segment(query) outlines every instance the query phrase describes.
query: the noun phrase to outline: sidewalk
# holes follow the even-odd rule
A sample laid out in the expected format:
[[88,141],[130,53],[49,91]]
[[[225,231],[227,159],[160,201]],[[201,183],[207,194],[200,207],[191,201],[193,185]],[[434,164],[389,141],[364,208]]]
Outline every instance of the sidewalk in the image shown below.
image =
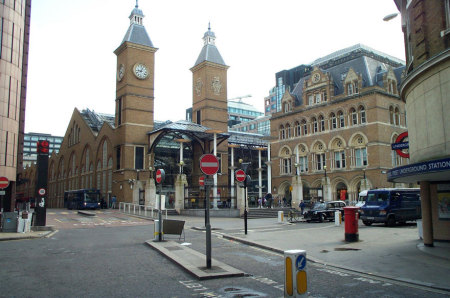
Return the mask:
[[[450,292],[450,243],[435,242],[435,247],[424,247],[423,242],[419,239],[417,228],[413,225],[390,228],[380,225],[367,227],[359,223],[359,242],[349,243],[344,241],[345,234],[344,225],[335,226],[333,222],[326,224],[307,224],[299,222],[294,224],[282,223],[277,223],[276,219],[253,219],[248,221],[248,235],[243,234],[243,220],[238,221],[239,226],[226,219],[220,219],[212,218],[212,226],[222,228],[215,232],[222,234],[226,238],[283,253],[284,251],[292,249],[301,249],[306,250],[308,259],[311,261],[352,271],[444,290]],[[291,225],[288,229],[286,225]]]

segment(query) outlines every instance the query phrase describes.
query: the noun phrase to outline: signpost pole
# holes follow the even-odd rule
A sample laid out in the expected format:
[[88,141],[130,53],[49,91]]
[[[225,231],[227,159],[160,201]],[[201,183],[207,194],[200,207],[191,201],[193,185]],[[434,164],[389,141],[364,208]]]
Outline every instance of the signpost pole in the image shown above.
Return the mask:
[[210,207],[210,188],[212,184],[214,187],[214,191],[216,191],[216,186],[215,182],[211,183],[211,179],[213,182],[214,180],[210,178],[216,174],[219,168],[219,164],[218,160],[216,156],[211,154],[205,154],[200,157],[200,168],[203,173],[208,176],[205,180],[206,192],[205,198],[206,198],[205,220],[206,236],[206,265],[207,269],[211,269],[211,236],[210,213],[209,215]]
[[247,208],[247,175],[244,182],[244,221],[245,231],[245,235],[247,235],[247,217],[248,213]]
[[159,188],[159,192],[158,196],[159,196],[158,218],[159,222],[158,233],[158,241],[161,242],[162,240],[162,209],[161,211],[162,205],[162,195],[161,197],[162,189],[162,183],[160,183]]
[[206,222],[205,226],[206,230],[206,266],[209,270],[211,267],[211,233],[210,216],[209,211],[210,213],[210,187],[208,183],[206,186],[206,214],[205,218]]

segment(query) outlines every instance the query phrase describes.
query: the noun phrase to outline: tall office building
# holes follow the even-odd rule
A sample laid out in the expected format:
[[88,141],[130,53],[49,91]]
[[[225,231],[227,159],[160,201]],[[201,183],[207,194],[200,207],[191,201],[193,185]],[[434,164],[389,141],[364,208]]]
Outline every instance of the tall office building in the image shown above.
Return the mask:
[[16,188],[23,167],[22,160],[22,148],[23,144],[27,78],[28,58],[29,36],[31,5],[31,0],[21,1],[5,0],[0,3],[0,94],[3,94],[0,98],[2,109],[0,109],[0,176],[8,178],[10,182],[9,186],[5,190],[5,199],[0,203],[5,211],[10,211],[14,203]]

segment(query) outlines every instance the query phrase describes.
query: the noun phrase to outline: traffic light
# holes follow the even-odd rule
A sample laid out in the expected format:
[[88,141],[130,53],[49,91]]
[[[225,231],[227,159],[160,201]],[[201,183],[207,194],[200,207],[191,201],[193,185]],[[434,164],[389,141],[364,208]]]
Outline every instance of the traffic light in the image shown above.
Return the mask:
[[49,142],[46,140],[39,140],[37,143],[37,153],[40,154],[49,154]]

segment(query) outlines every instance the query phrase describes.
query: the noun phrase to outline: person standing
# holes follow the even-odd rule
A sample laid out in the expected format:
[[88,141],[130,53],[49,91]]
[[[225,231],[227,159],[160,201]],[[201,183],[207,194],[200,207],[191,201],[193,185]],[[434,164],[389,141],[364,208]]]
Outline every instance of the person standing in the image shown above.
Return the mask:
[[112,196],[112,199],[111,208],[114,209],[116,208],[116,196]]
[[299,205],[299,206],[301,210],[301,214],[303,215],[304,214],[305,204],[303,200],[302,199]]

